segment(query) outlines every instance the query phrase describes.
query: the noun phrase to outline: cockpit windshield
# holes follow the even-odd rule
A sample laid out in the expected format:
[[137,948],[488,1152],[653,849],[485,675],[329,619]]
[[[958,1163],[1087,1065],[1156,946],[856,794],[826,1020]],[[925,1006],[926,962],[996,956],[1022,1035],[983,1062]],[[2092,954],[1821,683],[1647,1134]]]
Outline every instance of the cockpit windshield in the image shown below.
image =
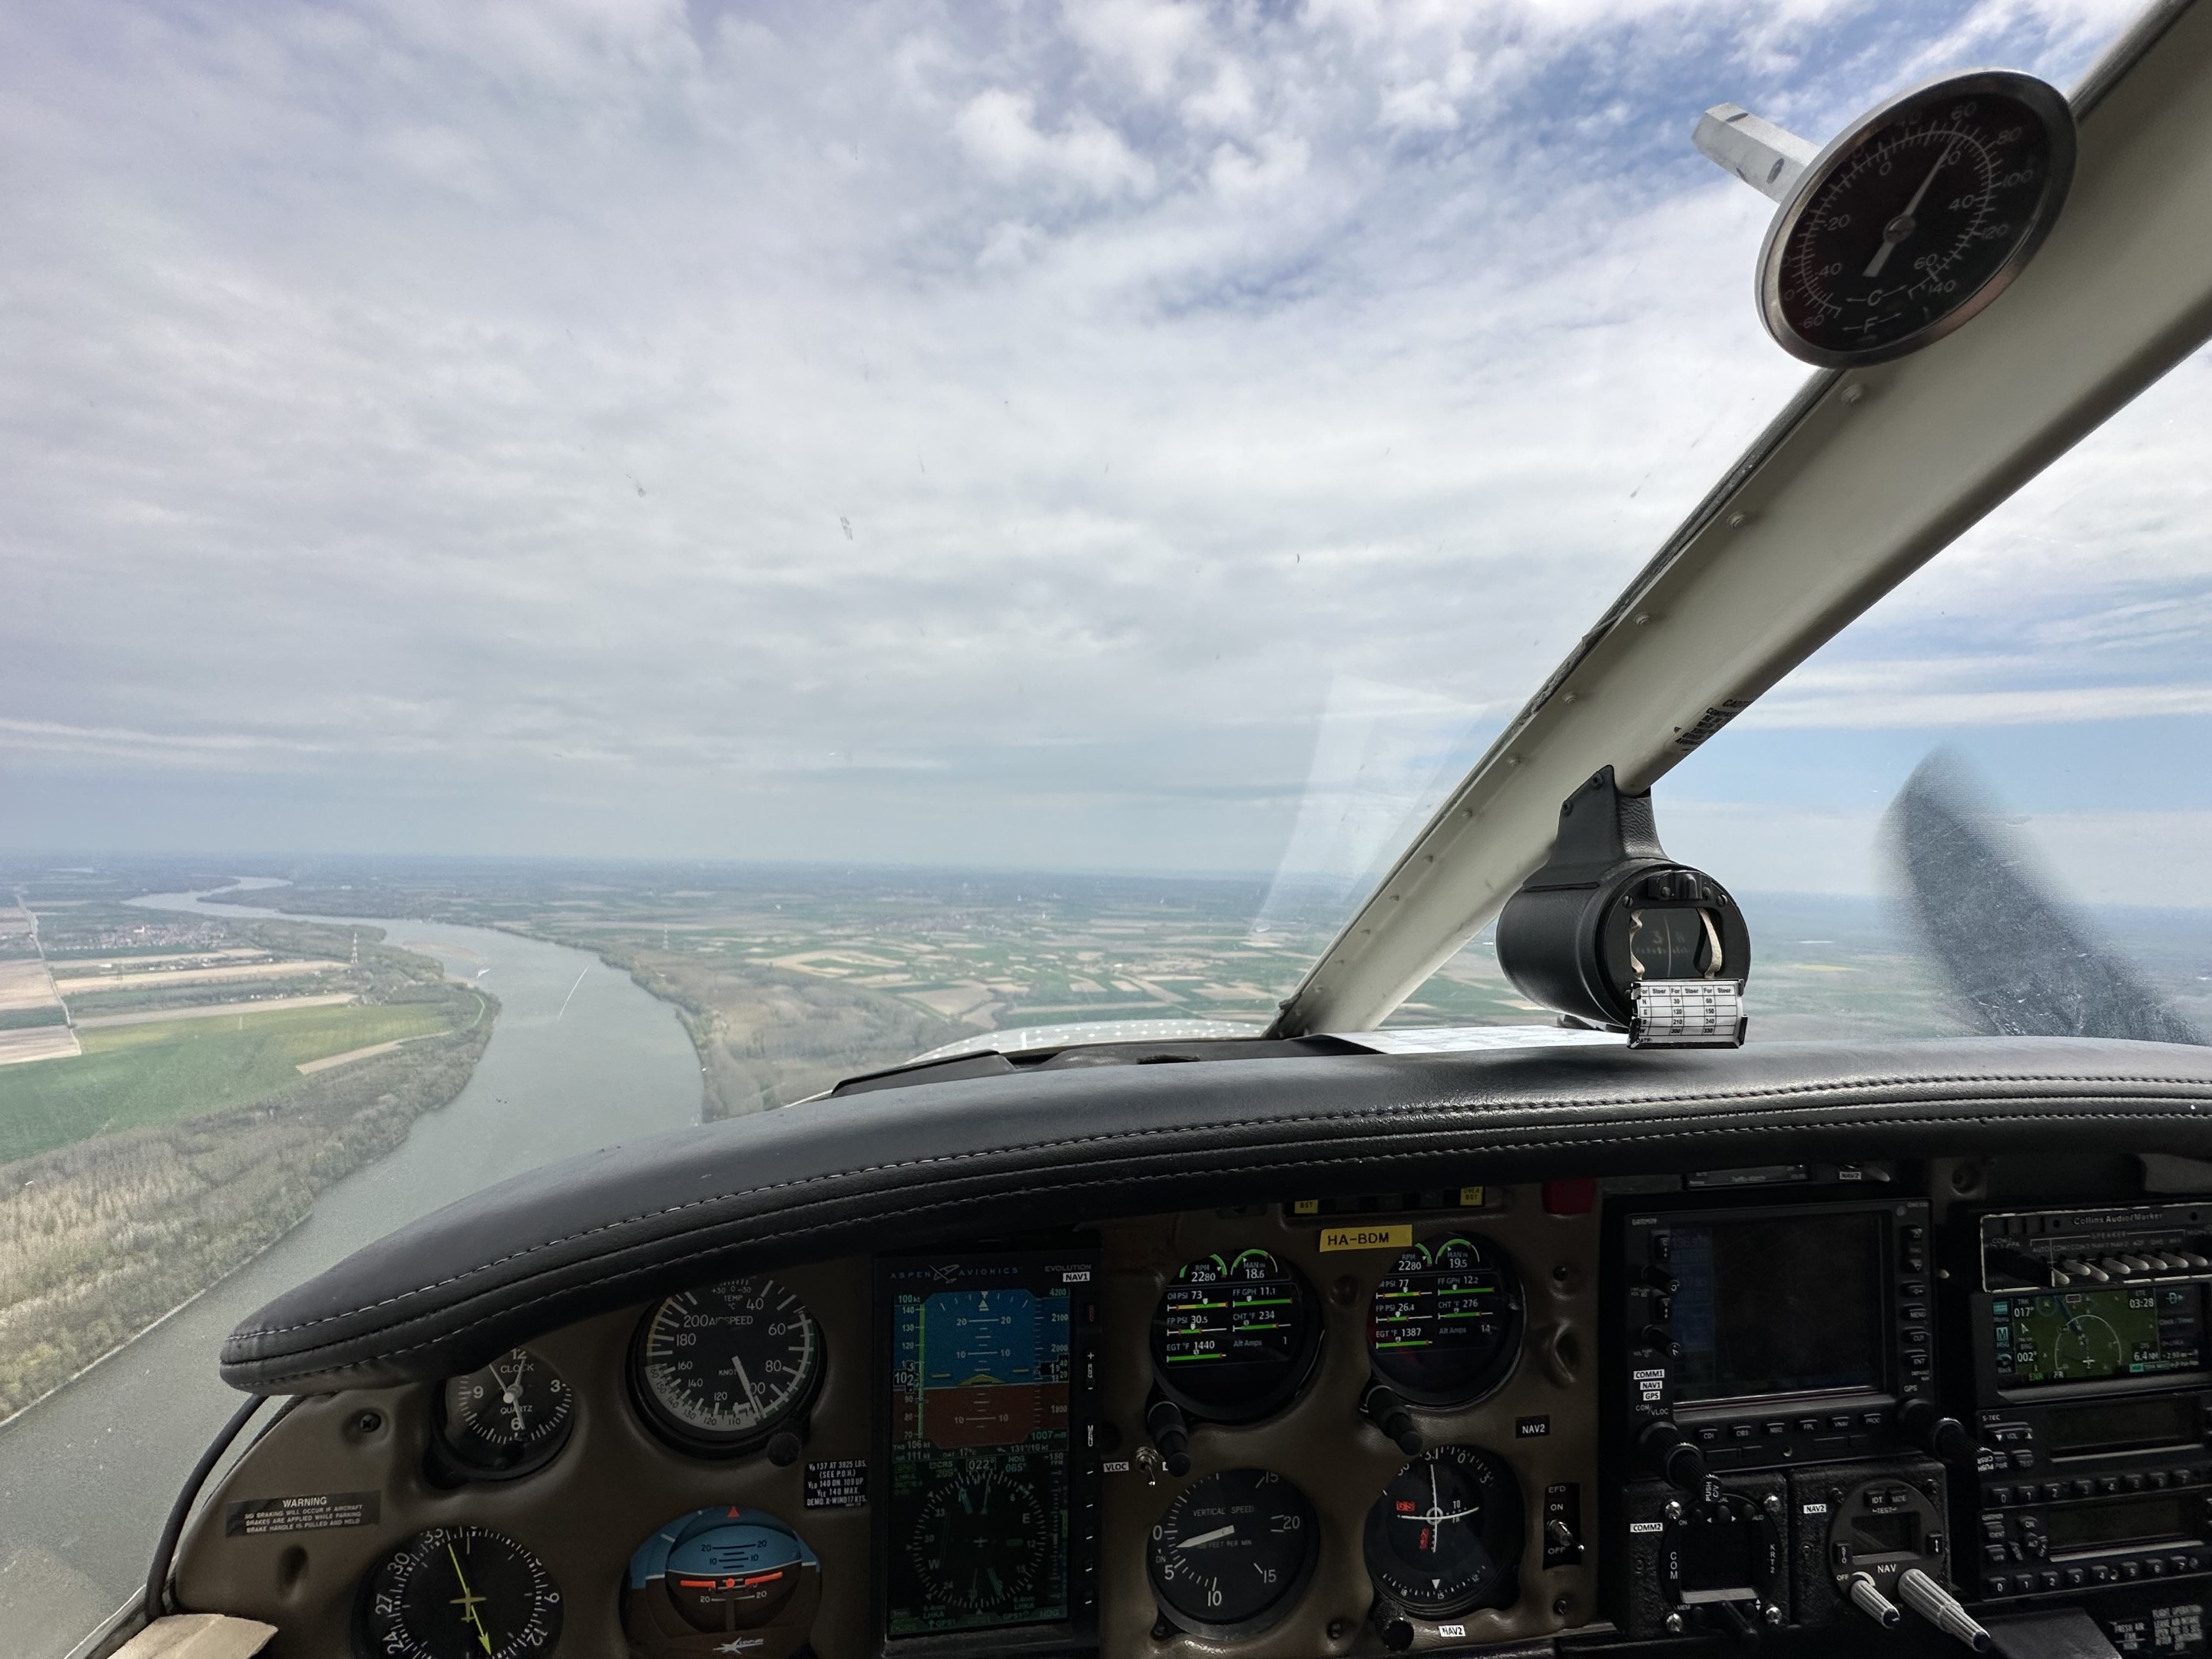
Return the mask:
[[[2133,9],[2069,0],[1830,5],[1197,3],[815,7],[687,3],[191,8],[118,3],[0,16],[9,238],[0,411],[9,580],[0,644],[0,1626],[27,1659],[62,1659],[143,1577],[155,1513],[233,1402],[204,1358],[243,1311],[410,1218],[549,1159],[669,1127],[784,1107],[927,1053],[1134,1036],[1257,1036],[1431,816],[1608,603],[1805,383],[1759,326],[1747,273],[1772,207],[1690,147],[1698,112],[1733,101],[1820,137],[1903,87],[1988,62],[2073,85]],[[2204,672],[2212,501],[2201,465],[2212,369],[2188,361],[1686,760],[1658,792],[1669,851],[1727,878],[1759,939],[1751,1039],[1975,1029],[1900,901],[1893,805],[1917,774],[1983,824],[2184,1021],[2212,1031]],[[1389,1016],[1397,1026],[1558,1026],[1500,972],[1486,930]]]

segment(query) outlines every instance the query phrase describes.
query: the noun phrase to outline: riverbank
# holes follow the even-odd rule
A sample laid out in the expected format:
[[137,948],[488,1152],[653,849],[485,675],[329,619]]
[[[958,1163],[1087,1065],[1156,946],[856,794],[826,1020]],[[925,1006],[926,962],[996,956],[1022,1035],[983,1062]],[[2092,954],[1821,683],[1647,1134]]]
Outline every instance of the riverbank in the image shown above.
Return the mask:
[[[698,1063],[672,1010],[587,955],[495,931],[386,918],[380,922],[397,945],[439,962],[442,974],[496,995],[501,1009],[490,1041],[457,1097],[415,1120],[396,1148],[328,1185],[293,1231],[179,1312],[0,1431],[0,1627],[9,1659],[58,1659],[140,1582],[167,1502],[207,1439],[239,1402],[216,1375],[215,1354],[227,1331],[273,1297],[416,1217],[546,1161],[697,1122],[701,1095]],[[198,909],[188,896],[171,894],[155,902]]]

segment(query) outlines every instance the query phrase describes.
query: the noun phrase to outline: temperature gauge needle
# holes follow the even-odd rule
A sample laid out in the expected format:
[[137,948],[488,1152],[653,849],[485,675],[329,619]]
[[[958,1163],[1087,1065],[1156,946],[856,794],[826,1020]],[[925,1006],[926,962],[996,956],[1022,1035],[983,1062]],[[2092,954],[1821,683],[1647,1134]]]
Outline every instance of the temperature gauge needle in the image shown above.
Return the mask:
[[1949,161],[1956,148],[1955,142],[1945,149],[1899,214],[1892,219],[1885,228],[1881,241],[1863,274],[1868,278],[1879,277],[1892,252],[1917,229],[1916,214],[1937,174]]

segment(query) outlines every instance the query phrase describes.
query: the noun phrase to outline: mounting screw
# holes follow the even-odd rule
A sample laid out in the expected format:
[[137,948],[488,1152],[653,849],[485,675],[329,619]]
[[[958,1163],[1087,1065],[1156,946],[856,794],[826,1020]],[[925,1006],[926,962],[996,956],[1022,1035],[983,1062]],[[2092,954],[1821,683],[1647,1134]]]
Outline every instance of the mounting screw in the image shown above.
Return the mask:
[[1778,1626],[1784,1623],[1784,1611],[1778,1603],[1769,1603],[1763,1608],[1763,1618],[1769,1626]]
[[364,1436],[374,1434],[382,1428],[384,1420],[381,1413],[373,1409],[366,1409],[356,1414],[349,1425],[356,1434]]
[[1762,1506],[1765,1512],[1771,1515],[1778,1515],[1782,1512],[1783,1504],[1780,1497],[1770,1493],[1764,1498]]
[[1554,1616],[1563,1618],[1569,1613],[1571,1604],[1570,1598],[1565,1595],[1560,1595],[1555,1599],[1552,1606],[1552,1611]]
[[1671,1634],[1680,1634],[1685,1627],[1685,1623],[1682,1614],[1678,1611],[1670,1611],[1663,1617],[1662,1626]]
[[1840,401],[1845,404],[1854,406],[1860,403],[1865,397],[1865,388],[1863,385],[1854,384],[1844,388],[1840,394]]
[[1326,1629],[1327,1637],[1332,1642],[1341,1642],[1349,1632],[1350,1626],[1349,1621],[1342,1618],[1330,1620]]
[[1740,529],[1748,522],[1748,515],[1741,511],[1729,515],[1727,523],[1729,528]]
[[1633,618],[1633,625],[1643,626],[1647,624],[1652,620],[1649,613],[1638,613]]

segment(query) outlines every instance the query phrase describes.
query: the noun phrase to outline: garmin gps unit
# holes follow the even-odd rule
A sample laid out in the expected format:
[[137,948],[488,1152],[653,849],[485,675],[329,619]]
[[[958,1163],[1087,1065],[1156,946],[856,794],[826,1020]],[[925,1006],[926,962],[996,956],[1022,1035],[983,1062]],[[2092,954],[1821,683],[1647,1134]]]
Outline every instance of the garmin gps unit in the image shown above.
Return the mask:
[[1616,1419],[1634,1462],[1680,1486],[1705,1469],[1763,1468],[1929,1449],[1921,1414],[1933,1415],[1936,1361],[1926,1202],[1887,1200],[1772,1206],[1632,1211],[1620,1231],[1617,1282],[1609,1316],[1621,1356],[1626,1398],[1616,1401]]

